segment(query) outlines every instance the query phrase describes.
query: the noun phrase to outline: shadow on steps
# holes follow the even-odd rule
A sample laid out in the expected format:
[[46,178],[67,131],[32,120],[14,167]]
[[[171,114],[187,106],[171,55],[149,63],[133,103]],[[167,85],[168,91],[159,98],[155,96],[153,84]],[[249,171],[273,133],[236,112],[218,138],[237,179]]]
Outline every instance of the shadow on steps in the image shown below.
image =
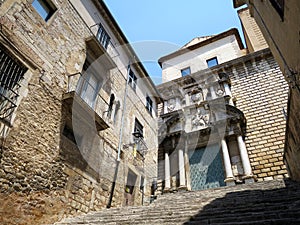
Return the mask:
[[189,221],[185,222],[184,225],[188,225],[197,224],[201,225],[212,224],[217,225],[222,224],[233,225],[248,224],[246,225],[262,224],[266,225],[270,224],[275,225],[295,224],[300,225],[300,184],[289,180],[285,180],[285,188],[276,188],[269,190],[247,190],[228,193],[224,197],[218,198],[214,200],[205,206],[196,214],[191,217]]

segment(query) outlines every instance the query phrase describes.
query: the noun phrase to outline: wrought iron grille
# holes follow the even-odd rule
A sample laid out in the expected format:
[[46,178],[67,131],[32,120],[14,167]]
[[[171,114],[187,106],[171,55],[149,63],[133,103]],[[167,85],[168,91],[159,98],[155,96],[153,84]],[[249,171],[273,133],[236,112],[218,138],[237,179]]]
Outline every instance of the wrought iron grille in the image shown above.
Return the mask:
[[23,65],[16,59],[10,55],[8,51],[2,46],[0,44],[0,119],[4,119],[10,116],[13,112],[16,106],[16,102],[18,97],[18,92],[20,87],[19,82],[23,78],[24,74],[28,69]]
[[96,37],[97,39],[104,48],[107,49],[108,45],[110,41],[110,38],[108,34],[101,23],[97,26],[99,26],[98,29]]

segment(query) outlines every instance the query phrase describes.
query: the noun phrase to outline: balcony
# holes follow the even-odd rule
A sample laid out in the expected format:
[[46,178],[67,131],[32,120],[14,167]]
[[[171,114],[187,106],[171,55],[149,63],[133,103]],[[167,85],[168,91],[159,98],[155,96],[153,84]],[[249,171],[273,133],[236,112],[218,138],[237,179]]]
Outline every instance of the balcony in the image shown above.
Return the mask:
[[[90,74],[86,74],[76,73],[68,76],[68,84],[66,93],[63,94],[63,100],[68,107],[70,112],[72,113],[72,117],[76,116],[76,119],[80,119],[80,122],[91,123],[89,122],[94,120],[97,131],[100,131],[108,128],[109,127],[105,120],[108,110],[108,104],[106,100],[99,94],[100,88],[100,82],[94,75]],[[94,124],[89,124],[92,126]]]
[[115,47],[111,41],[111,39],[107,32],[105,30],[101,23],[97,23],[90,27],[90,29],[93,34],[93,35],[86,39],[86,41],[87,49],[92,53],[94,60],[99,59],[97,58],[101,57],[102,64],[104,65],[107,70],[109,70],[117,66],[113,60],[113,58],[119,55]]

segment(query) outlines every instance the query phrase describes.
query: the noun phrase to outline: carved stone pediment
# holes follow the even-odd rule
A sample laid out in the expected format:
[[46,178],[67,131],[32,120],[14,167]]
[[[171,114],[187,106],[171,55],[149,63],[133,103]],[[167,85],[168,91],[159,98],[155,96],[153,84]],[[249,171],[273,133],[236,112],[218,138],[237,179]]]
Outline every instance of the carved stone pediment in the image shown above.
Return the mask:
[[200,107],[195,110],[191,119],[192,130],[193,129],[200,129],[205,128],[209,125],[210,117],[210,113],[209,111],[204,109],[204,107]]

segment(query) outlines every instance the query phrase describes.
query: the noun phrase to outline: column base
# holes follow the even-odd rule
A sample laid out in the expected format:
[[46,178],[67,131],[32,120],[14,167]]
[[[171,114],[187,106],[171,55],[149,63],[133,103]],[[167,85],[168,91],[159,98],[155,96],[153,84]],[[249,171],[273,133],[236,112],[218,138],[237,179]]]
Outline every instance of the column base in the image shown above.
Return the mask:
[[236,184],[235,183],[235,179],[233,178],[227,178],[223,181],[226,183],[226,186],[235,186]]
[[178,192],[180,192],[187,191],[187,187],[185,186],[179,186],[178,188]]
[[169,193],[173,190],[170,188],[165,188],[163,191],[163,193]]
[[245,181],[245,185],[246,184],[254,183],[255,182],[254,175],[246,175],[241,178]]

